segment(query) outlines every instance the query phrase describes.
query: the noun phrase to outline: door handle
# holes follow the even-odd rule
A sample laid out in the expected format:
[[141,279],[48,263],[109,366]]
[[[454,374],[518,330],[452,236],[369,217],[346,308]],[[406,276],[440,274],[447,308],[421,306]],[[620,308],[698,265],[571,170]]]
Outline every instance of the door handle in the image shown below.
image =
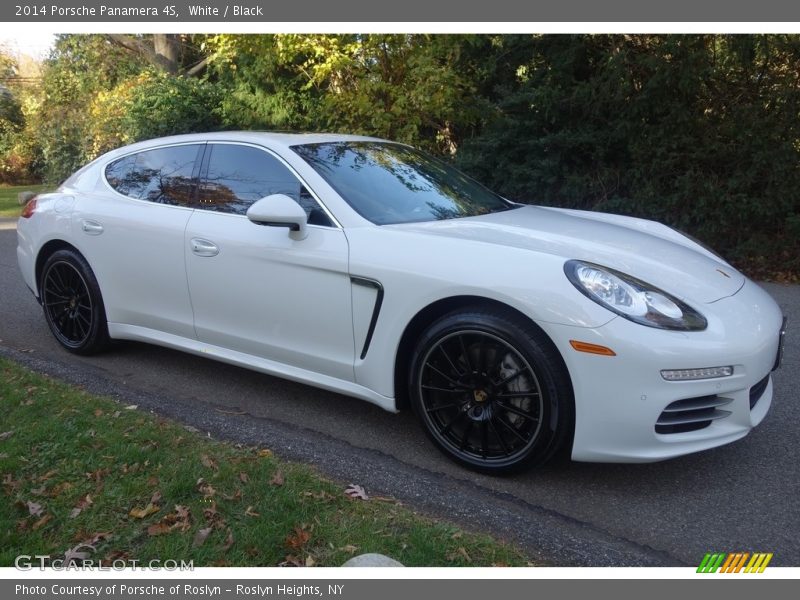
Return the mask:
[[200,238],[192,238],[190,244],[192,252],[196,255],[202,257],[212,257],[219,254],[219,248],[212,242],[208,240]]
[[103,233],[104,229],[102,225],[98,222],[93,220],[84,219],[81,224],[82,231],[88,235],[99,235]]

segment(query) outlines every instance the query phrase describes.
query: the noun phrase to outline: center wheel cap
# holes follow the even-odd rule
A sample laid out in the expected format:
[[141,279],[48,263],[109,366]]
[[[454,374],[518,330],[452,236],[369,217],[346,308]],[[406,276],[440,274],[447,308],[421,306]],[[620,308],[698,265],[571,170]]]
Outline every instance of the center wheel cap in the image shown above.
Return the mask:
[[482,403],[486,401],[488,397],[488,395],[486,391],[479,389],[473,391],[473,397],[475,402]]

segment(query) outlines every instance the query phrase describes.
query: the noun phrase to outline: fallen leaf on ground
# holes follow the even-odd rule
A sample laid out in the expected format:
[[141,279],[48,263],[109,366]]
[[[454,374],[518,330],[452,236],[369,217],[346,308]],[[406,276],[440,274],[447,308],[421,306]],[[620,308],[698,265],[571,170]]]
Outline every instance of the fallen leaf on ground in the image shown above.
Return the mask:
[[264,457],[269,457],[273,456],[273,454],[272,450],[268,449],[262,449],[258,451],[258,456],[263,458]]
[[57,474],[59,472],[56,470],[53,470],[49,471],[43,475],[38,477],[38,481],[45,481],[51,478]]
[[213,528],[212,527],[209,527],[198,530],[194,537],[193,542],[193,547],[197,547],[202,546],[208,537],[211,532]]
[[155,536],[162,535],[168,533],[172,531],[172,526],[168,525],[169,524],[163,522],[159,522],[159,523],[151,525],[147,528],[147,532],[150,537]]
[[47,491],[46,490],[46,485],[42,485],[41,487],[37,488],[31,489],[31,493],[38,496],[42,496],[46,495]]
[[51,514],[46,514],[32,525],[32,530],[36,531],[42,527],[53,518]]
[[99,417],[103,415],[104,413],[102,409],[98,408],[94,410],[94,415],[95,417]]
[[197,490],[203,494],[207,498],[213,497],[216,493],[215,488],[208,483],[202,478],[199,478],[196,484]]
[[156,505],[160,503],[162,498],[162,493],[158,490],[156,490],[151,497],[150,504]]
[[246,516],[255,517],[259,517],[260,515],[261,514],[253,510],[253,506],[248,506],[244,513]]
[[138,405],[128,405],[123,408],[126,410],[136,410],[138,407]]
[[226,500],[231,501],[237,501],[241,500],[242,496],[242,490],[237,488],[237,489],[233,495],[223,494],[223,496]]
[[11,437],[14,433],[14,431],[8,431],[0,433],[0,441],[3,441]]
[[69,482],[62,482],[53,487],[53,489],[49,492],[49,496],[54,498],[60,496],[64,492],[72,488],[72,484]]
[[[23,483],[19,480],[14,480],[12,473],[5,473],[3,477],[2,485],[7,488],[8,488],[7,492],[12,492],[18,489]],[[32,491],[36,494],[35,490]],[[41,488],[44,489],[44,486]]]
[[223,551],[227,551],[233,546],[234,542],[234,538],[232,532],[232,531],[229,527],[227,530],[227,535],[225,539],[225,541],[223,545]]
[[190,512],[187,506],[180,505],[175,505],[175,512],[177,516],[178,520],[188,522],[190,519]]
[[313,567],[317,564],[316,563],[312,556],[310,555],[306,557],[305,566],[308,567]]
[[213,470],[217,470],[218,468],[217,462],[211,457],[205,454],[201,455],[201,461],[204,466]]
[[72,510],[70,514],[70,518],[75,518],[84,510],[93,504],[93,502],[90,495],[88,493],[86,496],[80,499],[76,505]]
[[291,555],[287,555],[284,560],[277,565],[280,567],[300,567],[304,565],[297,556]]
[[146,484],[150,487],[154,487],[158,485],[159,483],[159,479],[155,476],[150,476],[147,480]]
[[239,478],[241,482],[245,484],[249,482],[249,476],[244,472],[240,472],[239,474]]
[[354,545],[349,544],[339,548],[340,551],[343,551],[348,553],[349,554],[354,554],[358,549],[358,547]]
[[159,511],[161,509],[150,502],[146,507],[142,508],[136,507],[130,510],[129,516],[139,519],[143,519]]
[[282,471],[277,470],[272,477],[270,481],[270,485],[281,486],[284,484],[284,477]]
[[306,497],[311,497],[318,500],[332,500],[334,497],[327,492],[323,490],[323,491],[316,492],[306,491],[301,494]]
[[26,505],[31,516],[41,516],[45,508],[39,503],[28,501]]
[[84,544],[80,544],[65,551],[64,564],[68,566],[77,563],[79,563],[91,557],[92,552],[96,549],[92,546]]
[[344,493],[349,497],[355,499],[367,500],[369,499],[363,487],[359,485],[354,484],[350,484],[348,488],[345,489]]
[[286,546],[296,550],[300,549],[310,540],[310,533],[304,529],[299,527],[295,527],[293,533],[288,535],[285,539]]
[[472,560],[464,547],[459,547],[455,552],[447,556],[448,561],[455,561],[459,556],[467,562],[471,564]]

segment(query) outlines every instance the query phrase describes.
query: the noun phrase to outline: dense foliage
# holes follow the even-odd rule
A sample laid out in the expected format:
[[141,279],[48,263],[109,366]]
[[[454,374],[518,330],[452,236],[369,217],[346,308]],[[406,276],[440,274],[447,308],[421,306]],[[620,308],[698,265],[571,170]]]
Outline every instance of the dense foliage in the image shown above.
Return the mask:
[[[702,239],[757,276],[798,275],[800,266],[800,37],[791,35],[702,36],[552,35],[224,35],[208,36],[61,36],[44,68],[41,84],[37,90],[9,88],[0,105],[0,169],[6,181],[25,179],[60,180],[80,164],[115,146],[160,135],[222,128],[341,131],[374,135],[406,142],[448,158],[499,192],[521,201],[623,213],[662,220]],[[168,62],[156,51],[167,47]]]

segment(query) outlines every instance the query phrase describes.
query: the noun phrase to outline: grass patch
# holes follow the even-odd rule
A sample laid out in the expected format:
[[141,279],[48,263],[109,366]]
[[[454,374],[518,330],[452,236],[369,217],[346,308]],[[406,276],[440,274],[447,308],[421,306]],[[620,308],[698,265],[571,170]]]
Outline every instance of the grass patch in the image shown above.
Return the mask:
[[193,560],[195,566],[273,566],[283,564],[339,566],[354,554],[379,551],[409,566],[476,566],[529,564],[521,553],[507,544],[420,516],[389,498],[350,499],[344,487],[321,477],[310,467],[277,460],[269,449],[241,447],[209,439],[174,422],[87,393],[0,359],[0,475],[5,501],[0,502],[0,566],[12,566],[17,554],[46,554],[61,559],[69,549],[93,540],[92,560],[135,559],[144,563],[153,559]]
[[31,191],[39,193],[56,189],[51,185],[24,185],[20,186],[0,186],[0,217],[19,217],[21,210],[17,197],[18,193],[24,191]]

